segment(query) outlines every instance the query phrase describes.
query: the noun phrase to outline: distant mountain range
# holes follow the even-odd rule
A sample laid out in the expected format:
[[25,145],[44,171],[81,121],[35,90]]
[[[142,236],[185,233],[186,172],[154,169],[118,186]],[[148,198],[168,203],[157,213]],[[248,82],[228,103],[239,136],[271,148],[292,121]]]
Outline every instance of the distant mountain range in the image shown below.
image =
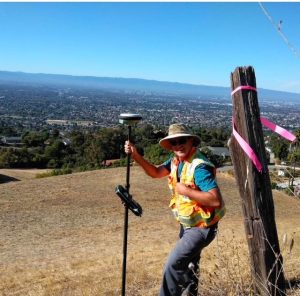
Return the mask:
[[[54,74],[44,74],[40,73],[36,74],[20,72],[0,71],[0,84],[9,84],[39,86],[44,85],[60,87],[67,87],[90,88],[109,91],[140,92],[150,92],[158,94],[173,95],[182,95],[202,97],[217,97],[230,98],[230,88],[226,87],[198,85],[183,83],[150,80],[133,78],[117,78],[105,77],[83,76],[78,76]],[[271,101],[300,102],[300,94],[287,92],[277,91],[259,88],[258,90],[260,99]]]

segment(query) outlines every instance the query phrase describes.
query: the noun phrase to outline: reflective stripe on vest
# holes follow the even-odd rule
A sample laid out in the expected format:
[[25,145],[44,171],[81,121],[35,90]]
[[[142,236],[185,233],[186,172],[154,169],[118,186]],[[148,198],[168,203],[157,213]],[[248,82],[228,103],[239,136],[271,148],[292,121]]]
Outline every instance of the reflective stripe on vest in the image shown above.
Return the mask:
[[[176,188],[178,168],[179,163],[178,159],[174,157],[171,163],[171,170],[168,181],[169,186],[172,196],[169,207],[171,208],[175,218],[185,227],[191,227],[195,226],[202,227],[208,227],[216,223],[223,217],[225,213],[225,209],[223,205],[219,208],[201,206],[200,204],[193,200],[185,196],[178,194],[175,189]],[[209,166],[214,168],[214,165],[199,151],[195,151],[192,156],[189,160],[184,162],[180,178],[180,182],[194,189],[198,188],[195,184],[194,177],[195,168],[201,164],[205,164]]]

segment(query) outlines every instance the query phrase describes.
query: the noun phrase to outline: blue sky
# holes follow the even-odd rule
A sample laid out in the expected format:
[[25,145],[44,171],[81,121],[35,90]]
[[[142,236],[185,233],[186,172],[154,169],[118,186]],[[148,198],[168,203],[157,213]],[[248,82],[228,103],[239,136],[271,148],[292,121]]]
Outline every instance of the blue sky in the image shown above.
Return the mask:
[[[139,78],[220,86],[230,86],[230,74],[238,66],[253,66],[256,73],[257,87],[300,93],[300,57],[296,55],[282,38],[268,19],[257,2],[192,2],[188,3],[172,2],[161,3],[157,2],[92,2],[88,3],[64,2],[18,2],[14,3],[2,2],[0,6],[0,70],[29,72],[34,73],[48,73],[95,76]],[[296,50],[300,50],[300,2],[262,2],[276,24],[282,21],[281,30]]]

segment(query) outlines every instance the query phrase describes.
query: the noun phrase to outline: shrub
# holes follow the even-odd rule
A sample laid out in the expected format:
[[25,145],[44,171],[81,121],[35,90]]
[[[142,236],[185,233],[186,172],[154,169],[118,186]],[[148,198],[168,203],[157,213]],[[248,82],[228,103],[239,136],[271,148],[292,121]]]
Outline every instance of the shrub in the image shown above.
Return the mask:
[[49,172],[41,173],[37,174],[36,177],[37,178],[42,178],[54,176],[69,174],[72,174],[73,173],[72,169],[68,168],[64,168],[66,169],[55,169]]

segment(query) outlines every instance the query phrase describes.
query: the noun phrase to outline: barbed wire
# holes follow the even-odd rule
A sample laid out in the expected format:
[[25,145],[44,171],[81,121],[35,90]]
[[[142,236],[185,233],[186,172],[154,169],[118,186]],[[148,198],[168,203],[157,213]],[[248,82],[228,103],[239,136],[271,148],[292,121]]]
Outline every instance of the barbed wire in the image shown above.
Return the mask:
[[277,24],[270,15],[266,9],[262,4],[263,3],[259,2],[258,3],[264,13],[276,30],[281,37],[290,49],[295,55],[299,60],[300,58],[300,53],[292,44],[288,39],[284,33],[283,33],[281,28],[282,20]]

